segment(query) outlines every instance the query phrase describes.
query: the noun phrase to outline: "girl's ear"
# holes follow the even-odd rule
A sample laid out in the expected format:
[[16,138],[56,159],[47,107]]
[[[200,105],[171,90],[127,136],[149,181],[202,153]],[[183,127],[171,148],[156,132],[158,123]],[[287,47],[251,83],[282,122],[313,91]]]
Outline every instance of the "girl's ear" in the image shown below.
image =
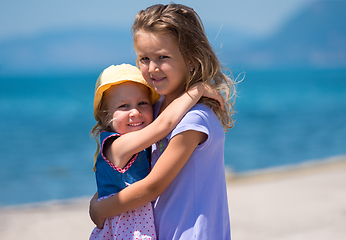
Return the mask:
[[107,112],[108,106],[107,108],[106,99],[105,101],[107,91],[105,91],[102,97],[97,109],[98,109],[97,114],[99,118],[100,122],[101,122],[103,127],[108,124],[107,123],[108,111]]
[[107,124],[107,120],[108,122],[107,118],[108,116],[107,111],[103,110],[100,108],[98,110],[98,114],[100,121],[102,125],[102,126],[106,126]]
[[195,68],[196,64],[195,66],[196,62],[195,60],[190,60],[192,59],[188,60],[188,64],[190,72],[193,72]]

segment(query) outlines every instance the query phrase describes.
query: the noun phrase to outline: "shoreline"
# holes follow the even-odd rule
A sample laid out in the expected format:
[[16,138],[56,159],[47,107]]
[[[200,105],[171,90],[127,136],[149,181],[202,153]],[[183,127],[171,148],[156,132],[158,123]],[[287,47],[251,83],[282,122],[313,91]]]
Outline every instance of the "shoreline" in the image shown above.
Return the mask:
[[[231,220],[232,237],[237,240],[258,239],[274,240],[315,239],[346,239],[346,230],[343,225],[346,221],[346,156],[335,156],[324,160],[314,161],[288,166],[244,173],[240,174],[226,173],[229,208]],[[0,238],[7,240],[24,238],[37,240],[44,239],[88,239],[94,226],[89,218],[88,211],[90,196],[78,198],[5,206],[0,206]]]
[[[297,175],[312,171],[322,171],[326,168],[332,168],[336,167],[340,165],[346,165],[346,155],[337,155],[322,159],[314,160],[308,160],[301,163],[286,165],[275,167],[271,167],[258,170],[253,170],[242,172],[234,172],[230,169],[226,167],[225,168],[226,181],[227,185],[231,184],[246,183],[244,182],[258,181],[271,180],[289,176]],[[7,205],[0,205],[0,210],[4,209],[17,208],[38,208],[43,206],[56,205],[74,204],[74,202],[79,202],[92,197],[87,195],[83,196],[70,198],[56,199],[43,201],[24,203],[15,204]]]
[[230,170],[226,169],[226,180],[227,184],[233,184],[245,182],[257,181],[272,180],[279,179],[285,177],[298,176],[296,175],[306,174],[310,172],[314,172],[323,171],[331,168],[335,168],[346,165],[346,155],[338,155],[316,160],[310,160],[295,164],[273,167],[257,170],[248,171],[240,173],[235,173]]

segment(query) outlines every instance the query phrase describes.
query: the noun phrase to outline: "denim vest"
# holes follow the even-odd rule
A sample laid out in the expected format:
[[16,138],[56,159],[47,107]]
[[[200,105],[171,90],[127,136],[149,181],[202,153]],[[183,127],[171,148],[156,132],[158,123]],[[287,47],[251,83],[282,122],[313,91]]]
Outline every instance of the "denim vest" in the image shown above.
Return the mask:
[[104,197],[112,194],[117,193],[129,185],[144,178],[149,172],[150,150],[144,150],[134,155],[123,169],[119,168],[115,166],[107,159],[105,157],[103,153],[104,151],[104,145],[106,141],[112,138],[118,138],[120,134],[112,132],[100,132],[100,138],[101,148],[96,163],[96,172],[95,172],[98,191],[98,197]]

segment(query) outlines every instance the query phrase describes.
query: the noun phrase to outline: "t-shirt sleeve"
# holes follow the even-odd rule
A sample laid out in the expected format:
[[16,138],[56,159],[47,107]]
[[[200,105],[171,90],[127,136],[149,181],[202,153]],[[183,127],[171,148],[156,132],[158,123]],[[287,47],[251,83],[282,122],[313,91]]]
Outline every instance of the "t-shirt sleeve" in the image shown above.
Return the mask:
[[204,112],[197,107],[196,106],[188,112],[168,136],[168,141],[176,135],[183,132],[190,130],[198,131],[207,134],[209,137],[209,129],[207,123],[207,117]]

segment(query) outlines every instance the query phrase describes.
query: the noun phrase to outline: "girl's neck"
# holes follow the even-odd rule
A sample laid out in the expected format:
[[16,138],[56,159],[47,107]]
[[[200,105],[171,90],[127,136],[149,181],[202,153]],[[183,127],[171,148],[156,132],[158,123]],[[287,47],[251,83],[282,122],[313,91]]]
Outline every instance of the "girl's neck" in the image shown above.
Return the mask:
[[159,113],[159,114],[172,102],[177,98],[183,94],[185,90],[185,88],[186,87],[182,86],[176,91],[172,92],[169,94],[164,95],[164,99],[161,106]]
[[166,96],[162,102],[159,112],[159,116],[169,104],[168,102],[167,104],[166,98]]
[[159,113],[160,115],[168,105],[173,101],[174,101],[175,98],[172,98],[171,96],[171,98],[167,95],[165,95],[160,108]]

